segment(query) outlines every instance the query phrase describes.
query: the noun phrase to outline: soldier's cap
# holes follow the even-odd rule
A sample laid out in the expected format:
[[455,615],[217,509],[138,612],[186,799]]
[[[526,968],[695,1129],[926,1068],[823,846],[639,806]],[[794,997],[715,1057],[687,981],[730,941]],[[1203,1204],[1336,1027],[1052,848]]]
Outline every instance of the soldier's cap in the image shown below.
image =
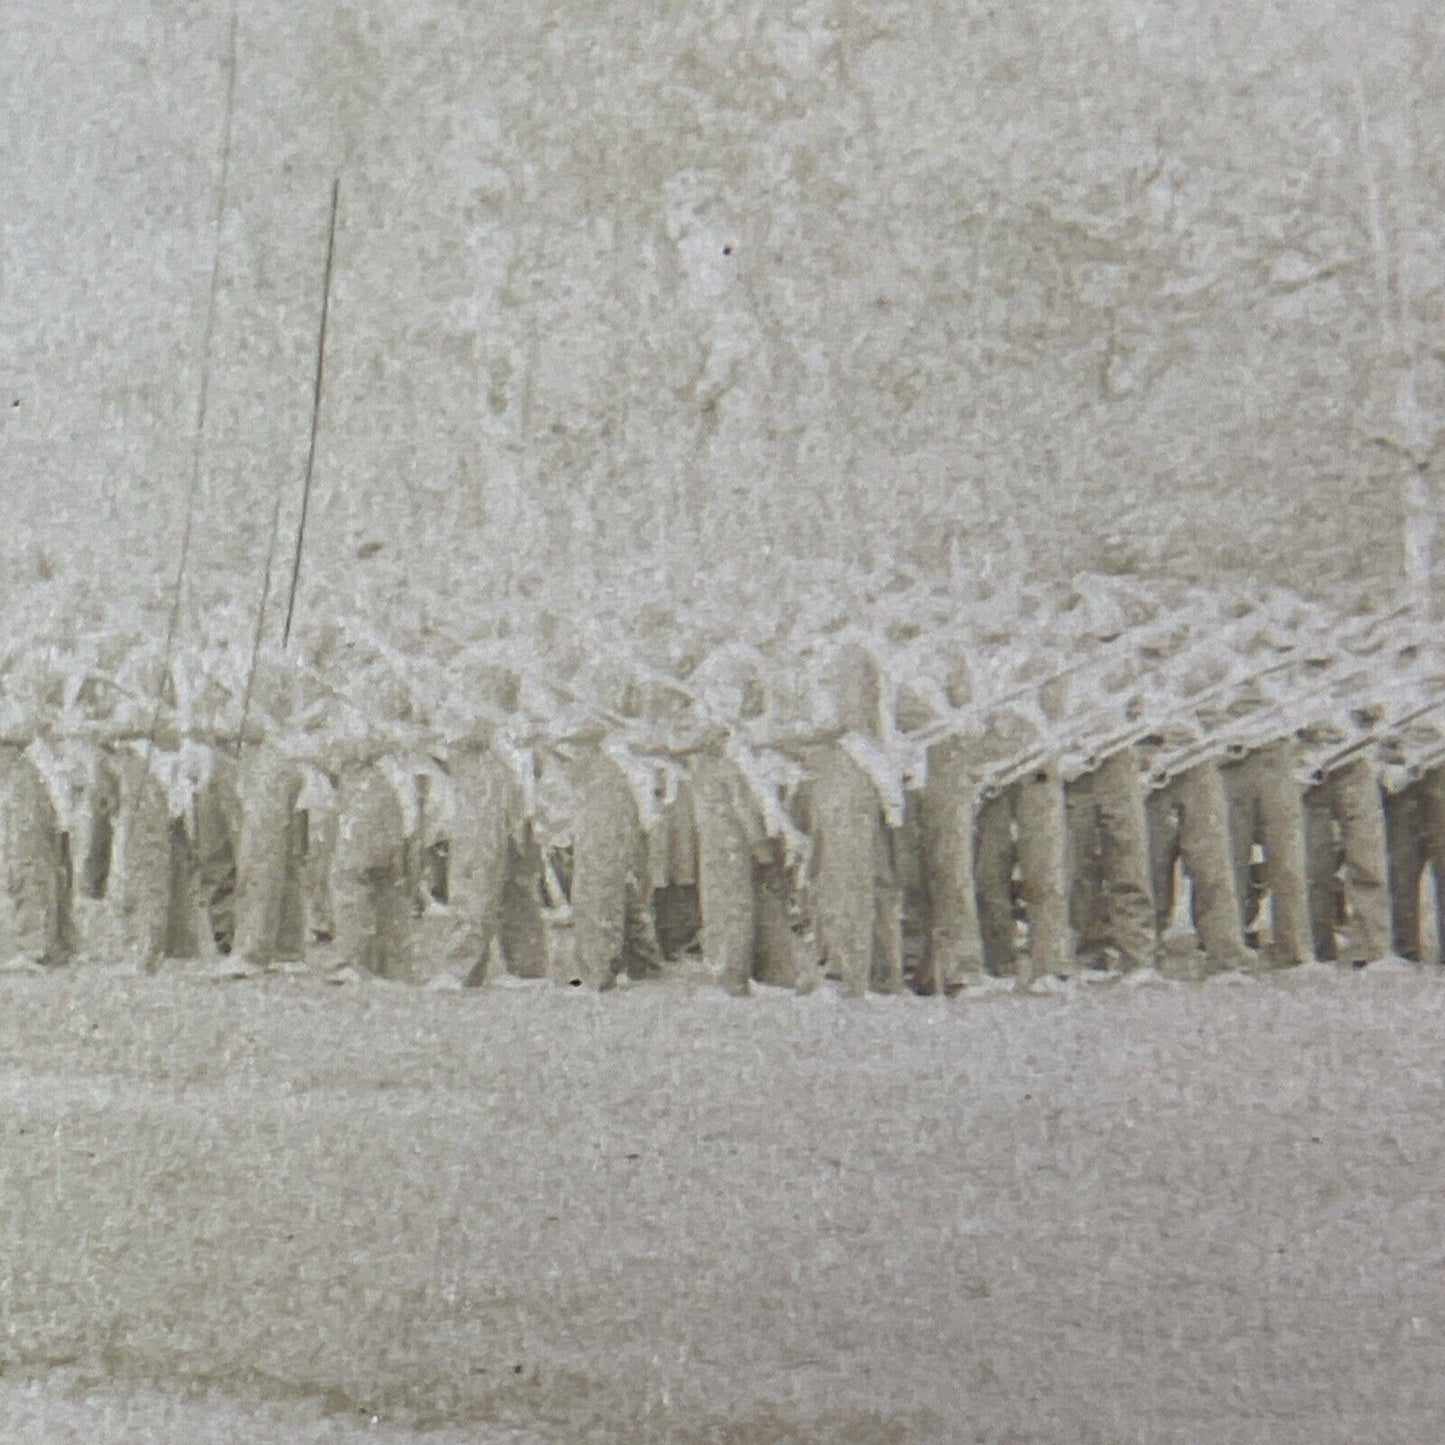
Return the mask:
[[558,745],[574,745],[593,746],[602,744],[611,734],[613,729],[602,720],[595,718],[578,718],[568,724],[563,731],[553,737],[552,741]]
[[396,740],[371,720],[353,714],[341,722],[335,722],[315,739],[313,745],[325,760],[328,767],[339,767],[374,764],[397,747]]
[[499,708],[483,704],[474,704],[467,709],[448,709],[437,718],[438,730],[445,746],[460,750],[485,750],[493,745],[501,729],[516,721],[513,716]]
[[1303,743],[1310,747],[1335,746],[1347,742],[1348,734],[1335,718],[1317,718],[1298,729],[1297,735]]

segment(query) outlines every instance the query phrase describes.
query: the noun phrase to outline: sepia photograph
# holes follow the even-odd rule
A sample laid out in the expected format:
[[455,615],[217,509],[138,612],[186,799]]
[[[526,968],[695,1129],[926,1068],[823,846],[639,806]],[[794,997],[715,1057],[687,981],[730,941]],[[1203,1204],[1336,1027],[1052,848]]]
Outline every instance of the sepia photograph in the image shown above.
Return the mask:
[[1425,1445],[1445,1438],[1445,579],[1445,13],[1423,0],[8,0],[0,5],[0,1445]]

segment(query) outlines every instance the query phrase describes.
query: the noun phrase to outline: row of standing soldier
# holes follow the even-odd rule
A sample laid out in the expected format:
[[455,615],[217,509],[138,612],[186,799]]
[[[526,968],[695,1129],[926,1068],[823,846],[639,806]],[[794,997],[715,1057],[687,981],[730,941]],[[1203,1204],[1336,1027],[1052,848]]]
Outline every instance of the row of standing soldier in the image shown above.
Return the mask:
[[[573,947],[564,955],[550,945],[540,882],[549,864],[524,783],[488,729],[453,741],[446,763],[456,801],[447,839],[447,900],[460,928],[455,951],[471,983],[503,969],[607,987],[623,967],[650,967],[659,955],[657,906],[694,889],[703,953],[731,992],[746,993],[753,979],[811,989],[825,971],[849,994],[902,989],[908,974],[905,933],[919,940],[911,981],[922,992],[950,992],[988,976],[1067,974],[1082,965],[1151,966],[1173,917],[1180,866],[1190,882],[1192,920],[1210,969],[1336,958],[1343,935],[1354,957],[1420,956],[1420,881],[1426,869],[1445,884],[1445,771],[1383,789],[1376,759],[1364,751],[1320,779],[1301,781],[1299,737],[1270,738],[1229,760],[1203,756],[1150,785],[1148,743],[1121,746],[1073,777],[1048,758],[991,787],[988,771],[1022,741],[1003,724],[995,737],[944,737],[929,748],[926,780],[894,811],[845,739],[878,730],[878,676],[857,655],[831,678],[832,727],[794,746],[804,785],[791,791],[783,827],[769,817],[737,751],[716,745],[691,749],[680,765],[684,783],[659,826],[646,828],[633,782],[598,732],[576,734],[551,764],[566,771],[572,802],[569,894]],[[0,745],[0,838],[5,870],[4,951],[51,963],[72,956],[127,957],[147,966],[167,954],[204,955],[217,943],[257,965],[304,952],[308,935],[331,935],[337,959],[373,973],[411,978],[416,857],[399,793],[380,766],[387,744],[380,737],[331,746],[323,761],[335,794],[319,803],[303,797],[307,768],[263,742],[246,747],[238,761],[223,754],[180,818],[143,745],[98,748],[84,786],[84,806],[63,821],[51,786],[18,743]],[[1263,897],[1269,897],[1270,935],[1263,948],[1255,927]],[[799,928],[800,892],[813,927]]]

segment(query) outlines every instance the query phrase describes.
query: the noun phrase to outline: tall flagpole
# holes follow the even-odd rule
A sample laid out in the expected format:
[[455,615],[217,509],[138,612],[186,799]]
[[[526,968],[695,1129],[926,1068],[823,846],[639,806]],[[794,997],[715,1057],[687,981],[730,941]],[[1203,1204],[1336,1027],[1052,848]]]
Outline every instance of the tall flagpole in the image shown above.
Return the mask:
[[183,607],[184,587],[193,541],[197,497],[204,450],[223,250],[225,215],[228,206],[237,72],[238,3],[232,3],[226,54],[226,81],[220,139],[220,160],[213,219],[213,256],[205,313],[197,402],[179,553],[163,650],[146,749],[148,763],[164,706],[164,696]]

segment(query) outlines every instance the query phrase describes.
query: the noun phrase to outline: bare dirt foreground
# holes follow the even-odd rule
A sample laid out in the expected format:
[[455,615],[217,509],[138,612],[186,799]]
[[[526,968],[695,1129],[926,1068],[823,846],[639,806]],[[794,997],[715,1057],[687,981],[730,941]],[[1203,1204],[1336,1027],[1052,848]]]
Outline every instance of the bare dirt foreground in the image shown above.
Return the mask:
[[989,1441],[1413,1441],[1437,1438],[1445,1415],[1445,972],[1391,966],[1188,983],[1072,985],[1040,998],[998,994],[951,1001],[767,994],[746,1002],[676,982],[599,997],[524,985],[471,994],[274,979],[221,984],[173,973],[144,979],[94,973],[0,978],[0,1436],[8,1441]]

